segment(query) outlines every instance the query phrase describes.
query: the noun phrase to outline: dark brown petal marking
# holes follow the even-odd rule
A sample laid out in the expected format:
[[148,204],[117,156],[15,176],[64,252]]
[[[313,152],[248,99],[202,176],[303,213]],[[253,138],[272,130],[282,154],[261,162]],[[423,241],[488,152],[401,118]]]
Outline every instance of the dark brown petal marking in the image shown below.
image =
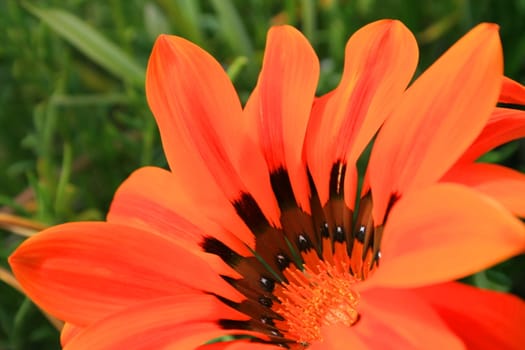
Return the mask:
[[372,247],[374,239],[374,223],[372,217],[372,200],[371,195],[372,194],[368,193],[361,199],[359,209],[357,214],[356,223],[356,228],[353,236],[355,240],[363,244],[363,259],[370,248]]
[[[259,302],[259,298],[266,298],[252,292],[248,292],[244,295],[248,298],[247,299],[239,303],[232,302],[232,301],[222,297],[215,296],[220,300],[227,305],[249,316],[254,320],[259,320],[263,317],[267,317],[271,318],[275,320],[284,320],[281,316],[273,310],[267,306]],[[274,304],[275,303],[279,304],[277,299],[273,300],[273,295],[270,295],[264,302],[270,303]],[[245,290],[239,289],[240,292],[244,294]]]
[[[361,200],[354,227],[353,214],[344,201],[344,180],[347,173],[347,165],[342,161],[338,161],[332,166],[329,183],[329,200],[321,205],[311,176],[309,174],[311,214],[308,214],[297,205],[287,170],[283,168],[277,169],[270,174],[270,182],[281,212],[280,227],[274,227],[266,218],[254,198],[249,193],[243,193],[232,203],[239,216],[255,235],[255,254],[266,263],[262,264],[257,257],[242,257],[224,244],[211,237],[206,237],[201,245],[206,252],[218,255],[243,277],[239,279],[222,277],[248,298],[240,303],[234,303],[223,298],[219,298],[232,307],[250,317],[248,321],[220,320],[220,326],[226,329],[245,329],[263,333],[268,336],[272,344],[293,349],[303,348],[303,344],[294,340],[287,321],[279,314],[285,302],[281,293],[289,287],[281,282],[288,282],[285,275],[292,279],[290,270],[302,273],[303,265],[298,261],[292,264],[298,253],[304,261],[309,261],[308,266],[316,264],[324,257],[329,264],[342,259],[349,264],[349,273],[355,273],[354,278],[365,278],[368,274],[365,270],[378,262],[380,255],[379,247],[383,227],[375,227],[372,217],[372,204],[371,195],[367,194]],[[391,205],[398,199],[394,196]],[[254,338],[253,341],[265,342]],[[266,264],[271,271],[266,270]]]
[[299,234],[307,235],[311,243],[317,247],[318,243],[314,225],[313,227],[312,217],[300,208],[297,205],[287,170],[280,168],[270,173],[271,184],[277,200],[281,213],[280,221],[283,233],[296,251],[301,250],[297,243],[296,236]]
[[[243,257],[237,254],[223,243],[212,237],[207,237],[201,244],[201,246],[205,252],[217,255],[225,262],[232,267],[244,277],[239,280],[223,277],[231,284],[239,290],[252,290],[256,293],[272,292],[272,290],[266,290],[269,288],[260,283],[261,275],[267,273],[267,269],[254,257]],[[274,281],[268,277],[264,279],[269,286]]]
[[344,200],[344,181],[346,174],[347,165],[342,161],[337,161],[332,167],[329,183],[329,189],[330,197],[328,202],[322,208],[330,230],[330,236],[332,240],[336,240],[337,231],[340,227],[344,233],[345,231],[345,238],[338,237],[337,241],[341,242],[346,241],[348,246],[352,245],[351,233],[353,212],[348,208]]
[[215,238],[211,237],[205,237],[203,241],[201,242],[201,246],[205,252],[217,255],[225,262],[229,265],[233,267],[241,261],[242,257],[236,253],[228,247],[223,243]]
[[260,284],[264,290],[271,293],[274,290],[275,286],[275,280],[267,276],[260,276],[259,281]]
[[304,234],[298,234],[297,236],[296,243],[298,247],[300,252],[305,252],[310,250],[314,248],[308,236]]
[[239,216],[245,223],[255,235],[264,233],[269,224],[266,218],[262,212],[258,204],[250,194],[246,193],[241,193],[240,197],[232,203],[236,211]]
[[262,317],[261,317],[260,321],[264,324],[275,327],[275,323],[273,319],[269,317],[265,316],[264,316]]
[[346,164],[341,161],[337,161],[333,166],[331,170],[329,186],[330,194],[330,198],[333,199],[338,198],[342,198],[344,194],[344,180],[346,172]]
[[342,226],[336,226],[334,234],[334,240],[335,242],[339,242],[341,243],[346,241],[345,231],[344,230]]
[[238,199],[232,202],[239,216],[256,236],[256,245],[255,250],[258,255],[267,262],[270,267],[275,272],[280,275],[281,280],[285,280],[284,276],[280,273],[281,269],[274,259],[277,254],[283,254],[289,257],[292,255],[284,238],[285,237],[281,229],[272,227],[262,212],[259,206],[253,197],[247,193],[242,193]]
[[388,215],[389,215],[392,208],[396,202],[400,199],[400,195],[397,193],[392,193],[390,196],[386,211],[384,222],[380,224],[385,225],[383,224],[387,221]]
[[260,304],[266,307],[271,308],[273,304],[273,303],[272,299],[265,297],[259,297],[258,301],[259,301]]
[[330,238],[330,232],[328,224],[325,221],[320,227],[320,234],[322,238]]
[[296,203],[295,198],[291,184],[289,178],[288,172],[284,168],[280,168],[271,172],[270,177],[271,185],[277,201],[281,209],[292,208],[296,208]]
[[366,226],[362,225],[356,230],[355,237],[355,238],[358,242],[363,243],[364,243],[365,239],[365,234],[367,233]]
[[278,253],[275,257],[275,260],[278,266],[280,271],[284,271],[289,266],[291,262],[289,257],[282,253]]
[[284,335],[274,327],[270,325],[266,325],[260,321],[252,320],[248,320],[244,321],[236,320],[222,319],[217,321],[217,323],[222,329],[231,330],[231,329],[242,330],[257,331],[268,335],[273,342],[284,343],[287,341],[281,337]]
[[245,321],[239,320],[220,319],[218,322],[219,326],[224,329],[232,329],[247,330],[251,330],[250,324],[249,320]]
[[329,228],[327,225],[327,221],[325,217],[325,214],[321,205],[317,191],[312,177],[310,173],[307,173],[308,177],[310,190],[310,201],[311,213],[310,218],[314,232],[313,233],[314,238],[312,242],[316,249],[319,255],[321,254],[322,248],[323,232],[320,231],[322,227],[326,226],[326,233],[329,238]]

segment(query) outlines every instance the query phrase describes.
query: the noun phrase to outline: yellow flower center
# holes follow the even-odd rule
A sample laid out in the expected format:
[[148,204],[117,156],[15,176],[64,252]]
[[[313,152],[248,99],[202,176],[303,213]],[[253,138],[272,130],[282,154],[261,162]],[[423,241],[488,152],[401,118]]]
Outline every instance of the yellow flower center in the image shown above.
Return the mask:
[[286,270],[286,276],[289,282],[283,284],[275,293],[281,303],[276,306],[276,310],[285,320],[283,325],[286,330],[286,337],[295,340],[301,344],[306,345],[314,341],[322,340],[321,327],[337,324],[351,326],[358,320],[359,316],[357,309],[360,297],[358,292],[354,290],[353,285],[359,281],[348,272],[348,267],[343,263],[337,267],[320,260],[314,268],[305,265],[304,271],[294,268]]

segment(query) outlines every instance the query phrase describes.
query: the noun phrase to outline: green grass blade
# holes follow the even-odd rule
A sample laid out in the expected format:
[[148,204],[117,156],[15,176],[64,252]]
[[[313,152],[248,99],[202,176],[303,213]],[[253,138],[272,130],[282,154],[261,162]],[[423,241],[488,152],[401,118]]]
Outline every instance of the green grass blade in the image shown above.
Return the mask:
[[156,2],[165,14],[175,29],[174,33],[183,37],[201,46],[205,46],[206,44],[201,26],[201,19],[199,3],[198,1],[190,0],[182,0],[178,1],[170,0],[157,0]]
[[302,29],[304,34],[309,40],[311,42],[315,44],[316,42],[316,2],[312,0],[304,0],[301,2],[302,6],[302,13],[303,27]]
[[243,68],[247,65],[248,61],[248,59],[244,56],[238,56],[227,69],[227,73],[231,81],[235,81],[237,77],[240,73]]
[[67,12],[56,9],[41,9],[27,3],[23,3],[26,9],[45,23],[64,39],[91,59],[110,72],[121,79],[132,83],[140,87],[144,86],[145,74],[145,69],[138,64],[124,51],[93,28],[77,17]]
[[217,13],[225,36],[231,46],[235,51],[235,53],[250,58],[253,54],[253,47],[249,36],[237,10],[230,0],[211,0],[211,4]]

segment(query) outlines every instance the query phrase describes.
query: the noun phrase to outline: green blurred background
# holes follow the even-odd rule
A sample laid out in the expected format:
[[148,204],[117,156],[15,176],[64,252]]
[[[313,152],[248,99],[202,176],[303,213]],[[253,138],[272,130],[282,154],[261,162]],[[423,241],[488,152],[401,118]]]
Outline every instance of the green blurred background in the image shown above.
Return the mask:
[[[115,189],[132,170],[147,164],[166,166],[156,127],[145,102],[143,82],[144,70],[152,44],[159,33],[177,34],[196,42],[218,59],[226,68],[244,101],[255,84],[262,57],[267,29],[274,24],[288,23],[300,28],[311,41],[321,60],[323,71],[318,93],[326,92],[337,84],[341,72],[345,42],[351,33],[364,24],[380,18],[396,18],[402,20],[415,34],[420,45],[420,72],[456,40],[476,24],[485,20],[500,24],[505,56],[505,73],[516,80],[525,83],[525,0],[331,0],[318,1],[304,0],[66,0],[29,1],[1,0],[0,9],[0,215],[12,215],[48,225],[67,221],[103,219]],[[28,232],[13,233],[11,229],[0,229],[0,288],[0,349],[59,349],[58,332],[32,303],[6,283],[7,258]],[[511,292],[525,298],[525,258],[521,256],[465,280],[477,286]],[[525,170],[525,147],[516,142],[492,151],[484,160],[502,163],[521,170]]]

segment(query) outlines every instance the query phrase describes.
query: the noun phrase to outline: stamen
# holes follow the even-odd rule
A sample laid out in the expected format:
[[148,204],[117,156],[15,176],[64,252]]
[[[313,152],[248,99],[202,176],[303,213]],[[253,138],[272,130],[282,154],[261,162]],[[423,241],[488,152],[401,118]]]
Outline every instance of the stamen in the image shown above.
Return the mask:
[[322,340],[320,329],[324,326],[339,324],[347,326],[353,325],[359,318],[357,308],[360,296],[358,292],[353,289],[354,284],[359,281],[348,272],[349,266],[343,262],[338,266],[334,266],[323,261],[319,261],[313,269],[306,265],[304,271],[297,269],[288,269],[286,273],[289,283],[283,283],[281,287],[276,290],[274,295],[279,299],[280,304],[274,304],[274,308],[286,321],[275,322],[279,328],[285,331],[285,337],[296,341],[302,344],[308,344],[317,340]]

